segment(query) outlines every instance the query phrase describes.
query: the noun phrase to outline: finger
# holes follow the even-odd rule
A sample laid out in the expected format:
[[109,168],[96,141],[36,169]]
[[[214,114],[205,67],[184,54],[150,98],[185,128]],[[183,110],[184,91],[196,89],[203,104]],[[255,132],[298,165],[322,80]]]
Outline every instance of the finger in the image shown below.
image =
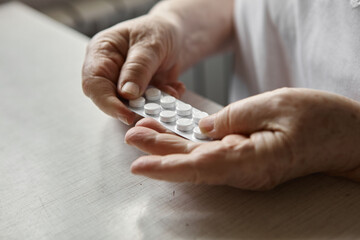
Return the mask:
[[128,125],[133,123],[136,115],[131,111],[120,101],[116,95],[116,86],[110,80],[99,77],[94,77],[92,78],[87,78],[83,83],[83,88],[86,95],[92,99],[92,100],[102,111],[111,116],[118,119]]
[[257,131],[266,130],[275,130],[276,126],[272,125],[274,117],[277,115],[278,109],[273,107],[269,102],[271,101],[272,92],[267,93],[248,98],[231,104],[221,110],[217,113],[209,116],[200,120],[199,125],[200,129],[211,138],[216,139],[220,139],[229,134],[238,134],[249,135]]
[[181,82],[172,82],[168,84],[159,88],[166,92],[174,97],[179,99],[184,93],[186,89],[184,84]]
[[136,114],[135,113],[135,118],[133,123],[137,123],[138,122],[144,118],[143,116]]
[[127,39],[123,36],[127,34],[120,30],[122,29],[116,30],[109,29],[100,33],[93,37],[88,46],[82,70],[83,78],[89,78],[100,77],[109,80],[115,84],[117,84],[118,79],[120,70],[125,60],[128,48],[128,43]]
[[158,156],[154,155],[141,157],[134,162],[131,166],[131,172],[134,174],[143,175],[155,179],[168,181],[173,182],[196,182],[196,172],[192,163],[196,160],[191,158],[192,156],[184,154],[174,154],[172,155]]
[[178,65],[174,65],[171,69],[167,70],[162,69],[162,71],[155,74],[151,82],[152,84],[160,89],[165,92],[177,98],[180,98],[181,96],[185,91],[185,85],[181,82],[178,81],[179,73]]
[[268,153],[265,145],[259,146],[255,145],[250,139],[239,135],[229,135],[222,141],[217,141],[201,144],[189,154],[175,154],[160,156],[154,155],[141,157],[134,161],[131,167],[131,171],[135,174],[143,175],[155,179],[177,182],[185,182],[202,183],[214,185],[228,185],[243,189],[256,190],[261,190],[270,189],[283,182],[299,175],[291,175],[289,169],[288,163],[282,163],[282,158],[278,159],[263,153]]
[[127,124],[131,124],[134,120],[135,114],[126,108],[117,97],[116,86],[120,68],[124,61],[123,55],[126,55],[127,47],[127,41],[120,32],[115,34],[111,31],[107,30],[96,35],[89,44],[82,71],[82,85],[85,95],[91,98],[96,105],[103,111],[109,115],[122,121]]
[[173,134],[173,132],[172,132],[166,128],[158,122],[155,120],[151,118],[143,118],[143,119],[137,122],[135,126],[139,126],[149,128],[154,130],[160,133],[166,133]]
[[[229,162],[225,161],[226,152],[220,150],[225,146],[218,142],[214,143],[205,143],[195,149],[200,151],[198,152],[192,152],[188,154],[175,154],[160,156],[153,155],[151,156],[145,156],[141,157],[134,162],[131,167],[132,173],[146,176],[155,179],[164,180],[174,182],[187,182],[213,184],[227,184],[227,175],[232,174],[231,171]],[[209,154],[210,151],[213,154]]]
[[144,92],[154,74],[158,68],[160,64],[160,59],[158,55],[152,47],[140,44],[136,44],[129,49],[126,61],[122,67],[119,79],[118,88],[119,94],[124,97],[128,99],[134,99],[140,97]]
[[177,81],[173,82],[171,82],[170,84],[178,93],[180,98],[185,92],[186,88],[184,84],[184,83]]
[[180,96],[177,90],[175,89],[170,85],[159,85],[157,86],[161,91],[165,92],[170,95],[178,99]]
[[177,153],[187,153],[193,150],[199,143],[192,142],[176,135],[172,134],[164,133],[160,133],[152,129],[139,126],[135,126],[137,127],[132,128],[126,133],[125,137],[125,141],[129,144],[135,146],[141,150],[148,153],[152,154],[161,155]]

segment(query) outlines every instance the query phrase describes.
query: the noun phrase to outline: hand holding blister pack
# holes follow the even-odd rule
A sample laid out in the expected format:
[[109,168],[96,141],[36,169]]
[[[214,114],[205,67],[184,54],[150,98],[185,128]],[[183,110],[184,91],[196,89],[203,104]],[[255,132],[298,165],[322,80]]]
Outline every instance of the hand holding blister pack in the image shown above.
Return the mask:
[[196,142],[206,142],[211,140],[199,130],[198,124],[200,120],[208,115],[207,113],[199,110],[165,93],[154,87],[149,87],[146,91],[143,97],[133,100],[129,100],[127,104],[128,108],[134,112],[144,117],[150,117],[156,120],[169,130],[183,137]]

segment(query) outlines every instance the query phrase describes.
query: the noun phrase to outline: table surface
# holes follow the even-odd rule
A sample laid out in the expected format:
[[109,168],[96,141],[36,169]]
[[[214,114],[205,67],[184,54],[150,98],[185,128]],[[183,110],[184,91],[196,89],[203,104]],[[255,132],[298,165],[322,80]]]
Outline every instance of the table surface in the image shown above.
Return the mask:
[[[263,192],[244,191],[228,187],[215,187],[199,185],[169,183],[132,175],[129,170],[131,162],[144,153],[124,144],[124,135],[128,127],[102,113],[82,94],[80,81],[81,67],[88,39],[68,28],[18,3],[0,5],[0,94],[2,98],[0,107],[0,239],[217,239],[351,239],[360,237],[360,186],[349,181],[318,175],[314,175],[286,183],[271,191]],[[214,113],[221,107],[188,91],[185,97],[186,101],[203,110]]]

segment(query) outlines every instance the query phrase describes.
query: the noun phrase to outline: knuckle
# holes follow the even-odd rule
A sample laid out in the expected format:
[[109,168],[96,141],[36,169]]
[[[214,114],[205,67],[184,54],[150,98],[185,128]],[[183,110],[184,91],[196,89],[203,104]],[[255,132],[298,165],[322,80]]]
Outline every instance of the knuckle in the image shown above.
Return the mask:
[[131,143],[140,143],[145,145],[150,144],[154,144],[154,143],[156,140],[157,139],[150,136],[146,132],[140,131],[139,132],[139,127],[136,128],[133,128],[128,131],[126,135],[126,140]]
[[223,134],[228,132],[232,132],[232,120],[233,122],[232,116],[233,106],[231,103],[230,105],[226,107],[221,111],[216,114],[215,121],[215,129],[219,130]]
[[153,50],[155,53],[159,54],[162,50],[164,46],[164,42],[162,38],[164,38],[164,35],[158,33],[158,31],[151,31],[152,33],[150,34],[142,32],[140,34],[138,31],[134,31],[132,35],[131,36],[132,41],[132,45],[136,45],[141,46],[144,48]]
[[105,30],[95,35],[90,41],[88,45],[88,51],[92,50],[95,52],[99,52],[106,55],[112,53],[120,54],[121,55],[126,56],[129,46],[129,40],[126,33],[122,32],[115,32],[111,30]]
[[108,81],[100,77],[87,77],[89,78],[85,78],[82,82],[82,88],[85,95],[92,99],[95,103],[99,103],[103,97],[108,96],[115,95],[115,86],[114,86]]
[[156,54],[157,55],[159,55],[162,51],[163,45],[158,39],[154,38],[150,39],[147,43],[147,46],[148,48],[153,50]]
[[281,88],[274,91],[273,90],[273,95],[271,99],[271,105],[275,108],[280,109],[289,105],[289,103],[291,103],[294,96],[294,90],[290,88]]
[[229,129],[230,132],[232,132],[232,131],[231,127],[233,126],[232,121],[232,116],[234,105],[229,105],[225,110],[225,117],[226,115],[224,123],[225,125],[225,129]]
[[96,77],[107,79],[114,83],[114,84],[118,82],[117,81],[119,74],[120,69],[119,64],[120,59],[114,59],[111,55],[107,57],[100,55],[92,58],[94,59],[90,59],[84,64],[82,72],[83,78],[84,79],[89,79],[98,78]]
[[98,48],[102,47],[104,48],[111,47],[109,48],[113,47],[112,43],[116,43],[116,41],[113,41],[116,39],[117,33],[115,32],[110,28],[108,28],[97,33],[92,37],[89,43],[91,45],[96,45]]
[[127,62],[124,66],[122,70],[122,74],[126,74],[125,77],[126,78],[131,78],[132,80],[136,80],[139,78],[145,77],[151,73],[151,69],[149,65],[145,63],[144,57],[140,57],[135,61]]
[[113,40],[105,38],[100,39],[97,43],[97,46],[99,50],[99,51],[112,52],[116,51],[117,49],[116,44],[117,43],[113,41]]
[[119,75],[119,68],[118,64],[111,59],[109,58],[101,58],[101,62],[99,63],[95,66],[93,68],[91,71],[91,75],[94,76],[102,77],[103,78],[108,79],[112,82],[116,83]]
[[91,38],[87,46],[87,49],[88,51],[94,49],[94,48],[98,48],[99,44],[99,42],[101,42],[104,37],[105,39],[105,33],[106,32],[103,31],[99,32]]
[[91,98],[92,92],[92,83],[91,79],[87,78],[84,78],[82,81],[82,88],[83,92],[86,96]]
[[281,97],[282,98],[286,100],[287,100],[292,97],[293,97],[295,93],[296,95],[297,90],[291,88],[285,87],[278,89],[274,91],[275,96]]

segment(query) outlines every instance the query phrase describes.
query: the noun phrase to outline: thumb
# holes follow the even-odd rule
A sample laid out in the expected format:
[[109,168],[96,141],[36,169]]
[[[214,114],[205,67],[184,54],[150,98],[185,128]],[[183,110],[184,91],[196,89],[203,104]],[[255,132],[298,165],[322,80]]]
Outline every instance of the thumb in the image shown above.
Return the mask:
[[269,109],[267,109],[265,99],[257,97],[253,97],[233,103],[224,108],[219,112],[209,116],[200,120],[199,124],[200,130],[208,136],[214,139],[220,139],[227,135],[232,134],[236,134],[249,135],[257,131],[263,130],[267,128],[267,124],[271,118],[272,111]]
[[118,84],[118,91],[120,95],[128,99],[134,99],[140,97],[144,92],[150,81],[160,65],[160,58],[158,53],[157,53],[151,48],[145,46],[133,45],[129,50],[126,60],[121,69]]

